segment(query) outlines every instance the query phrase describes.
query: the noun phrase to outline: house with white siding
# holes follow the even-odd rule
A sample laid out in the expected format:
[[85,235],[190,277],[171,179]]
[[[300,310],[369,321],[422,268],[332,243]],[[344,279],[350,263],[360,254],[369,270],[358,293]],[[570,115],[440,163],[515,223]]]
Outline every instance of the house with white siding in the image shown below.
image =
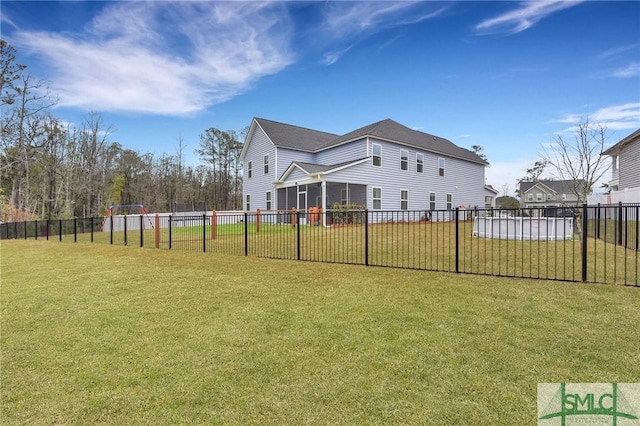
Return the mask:
[[620,201],[626,203],[633,202],[640,203],[640,128],[634,132],[603,152],[602,155],[607,155],[611,157],[612,161],[612,175],[608,185],[611,190],[610,194],[610,202],[615,203]]
[[384,211],[453,209],[457,207],[484,208],[486,204],[485,167],[489,164],[472,151],[459,147],[447,139],[411,129],[388,118],[342,135],[334,134],[254,117],[246,138],[240,158],[243,165],[243,207],[244,211],[306,209],[315,207],[327,210],[337,204]]

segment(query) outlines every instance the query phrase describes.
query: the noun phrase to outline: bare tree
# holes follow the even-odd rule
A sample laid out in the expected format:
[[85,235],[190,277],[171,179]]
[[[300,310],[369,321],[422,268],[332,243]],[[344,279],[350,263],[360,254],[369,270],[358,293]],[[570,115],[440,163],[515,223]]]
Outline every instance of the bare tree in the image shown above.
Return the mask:
[[548,166],[553,177],[570,182],[572,191],[576,198],[576,205],[585,203],[594,186],[604,175],[608,170],[609,164],[601,154],[606,143],[606,127],[586,120],[576,125],[573,137],[566,137],[562,134],[557,134],[550,145],[544,148],[542,159]]

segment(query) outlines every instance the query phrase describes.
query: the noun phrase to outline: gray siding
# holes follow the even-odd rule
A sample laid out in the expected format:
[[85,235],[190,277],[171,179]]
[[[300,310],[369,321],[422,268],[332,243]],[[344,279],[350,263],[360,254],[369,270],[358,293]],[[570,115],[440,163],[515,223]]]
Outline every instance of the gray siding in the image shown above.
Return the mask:
[[625,145],[622,149],[619,155],[619,189],[640,187],[640,139],[636,139],[636,140]]
[[[436,205],[438,209],[446,209],[446,194],[450,193],[453,197],[452,207],[465,206],[470,207],[484,207],[484,166],[461,160],[445,157],[445,176],[439,176],[437,164],[439,156],[424,152],[424,172],[419,174],[416,170],[416,150],[403,147],[387,142],[372,140],[371,143],[379,143],[382,147],[382,166],[373,166],[372,161],[361,164],[327,175],[325,180],[333,182],[347,182],[367,185],[368,189],[367,208],[372,209],[372,187],[379,187],[382,191],[382,210],[400,210],[400,190],[409,190],[409,210],[418,210],[429,209],[429,192],[436,192]],[[400,149],[407,149],[409,157],[408,170],[400,170]]]
[[313,153],[298,151],[280,147],[277,150],[277,178],[280,178],[281,176],[286,170],[293,161],[312,163],[316,162],[316,160]]
[[367,156],[367,150],[366,139],[352,142],[348,144],[339,146],[323,151],[317,153],[315,162],[318,164],[327,165],[343,163],[348,161],[352,161],[364,158]]
[[[243,185],[243,210],[246,209],[246,195],[251,194],[251,210],[262,209],[266,209],[266,191],[273,191],[273,183],[276,179],[275,155],[276,149],[261,128],[257,126],[250,141],[246,141],[249,145],[243,163],[244,172]],[[269,154],[269,174],[264,174],[264,155]],[[247,165],[249,161],[253,161],[252,168],[252,178],[247,178]],[[275,206],[275,192],[272,196]]]
[[298,168],[295,168],[292,172],[287,178],[287,181],[292,181],[301,180],[309,177],[307,174]]

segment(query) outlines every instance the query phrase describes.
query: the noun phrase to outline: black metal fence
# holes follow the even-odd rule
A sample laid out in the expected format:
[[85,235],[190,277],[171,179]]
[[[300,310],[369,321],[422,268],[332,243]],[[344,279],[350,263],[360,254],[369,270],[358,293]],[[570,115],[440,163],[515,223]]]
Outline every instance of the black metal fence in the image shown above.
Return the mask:
[[322,211],[315,209],[303,211],[211,212],[204,214],[179,214],[115,216],[99,218],[21,222],[0,225],[0,239],[32,239],[113,244],[175,250],[185,250],[284,259],[352,264],[500,276],[587,282],[611,283],[640,286],[640,204],[618,205],[584,206],[553,214],[547,209],[494,209],[418,211]]

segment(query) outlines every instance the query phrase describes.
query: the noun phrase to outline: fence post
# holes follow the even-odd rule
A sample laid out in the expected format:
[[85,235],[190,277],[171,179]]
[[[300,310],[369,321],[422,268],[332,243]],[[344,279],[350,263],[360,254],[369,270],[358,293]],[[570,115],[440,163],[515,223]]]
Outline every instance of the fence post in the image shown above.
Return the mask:
[[27,239],[27,222],[25,219],[24,224],[24,237],[26,241]]
[[616,241],[617,245],[622,245],[623,243],[622,235],[623,223],[622,206],[622,202],[619,202],[618,206],[617,225],[617,236]]
[[47,219],[46,224],[46,238],[47,242],[49,240],[50,228],[50,219]]
[[214,240],[216,239],[217,235],[217,215],[216,211],[212,211],[211,224],[211,239]]
[[369,213],[368,209],[365,209],[365,266],[369,266],[369,229],[368,225],[369,221]]
[[124,218],[124,244],[125,246],[128,245],[127,234],[127,216],[125,213]]
[[640,206],[636,206],[635,219],[636,217],[635,232],[635,249],[636,251],[640,251],[640,238],[639,240],[640,233],[640,229],[639,231],[640,225]]
[[113,245],[113,216],[109,216],[110,220],[110,244]]
[[297,260],[301,260],[301,256],[300,235],[300,217],[299,210],[295,209],[295,218],[297,230]]
[[245,252],[245,256],[248,256],[248,213],[246,212],[244,212],[244,237]]
[[[39,239],[38,238],[38,232],[39,234],[38,226],[38,222],[39,221],[35,220],[35,225],[34,223],[35,228],[34,230],[35,240]],[[6,239],[8,239],[8,226],[5,227],[6,233]]]
[[94,219],[92,216],[90,219],[90,240],[92,244],[94,241]]
[[256,212],[256,233],[258,233],[260,232],[261,214],[260,209],[257,209]]
[[155,217],[154,230],[155,247],[157,250],[160,246],[160,218],[158,213],[156,213]]
[[202,221],[203,235],[202,233],[203,241],[203,252],[207,253],[206,252],[206,213],[203,213]]
[[172,217],[171,213],[168,217],[168,230],[169,242],[168,246],[170,251],[172,248]]
[[587,245],[588,241],[587,234],[587,224],[588,226],[587,217],[588,217],[587,210],[587,204],[585,203],[582,207],[582,217],[581,244],[582,242],[581,251],[581,259],[582,263],[581,267],[581,274],[582,282],[587,282]]
[[144,227],[143,219],[143,215],[141,213],[140,218],[140,246],[141,248],[144,247],[144,237],[143,233]]
[[599,202],[597,205],[596,217],[595,230],[595,237],[598,239],[600,239],[600,230],[601,210],[601,206]]
[[59,219],[59,241],[62,242],[62,233],[63,235],[62,228],[63,223],[62,219]]
[[75,216],[73,220],[74,226],[74,243],[78,242],[77,241],[77,219]]
[[459,274],[459,207],[456,207],[455,210],[455,272]]

